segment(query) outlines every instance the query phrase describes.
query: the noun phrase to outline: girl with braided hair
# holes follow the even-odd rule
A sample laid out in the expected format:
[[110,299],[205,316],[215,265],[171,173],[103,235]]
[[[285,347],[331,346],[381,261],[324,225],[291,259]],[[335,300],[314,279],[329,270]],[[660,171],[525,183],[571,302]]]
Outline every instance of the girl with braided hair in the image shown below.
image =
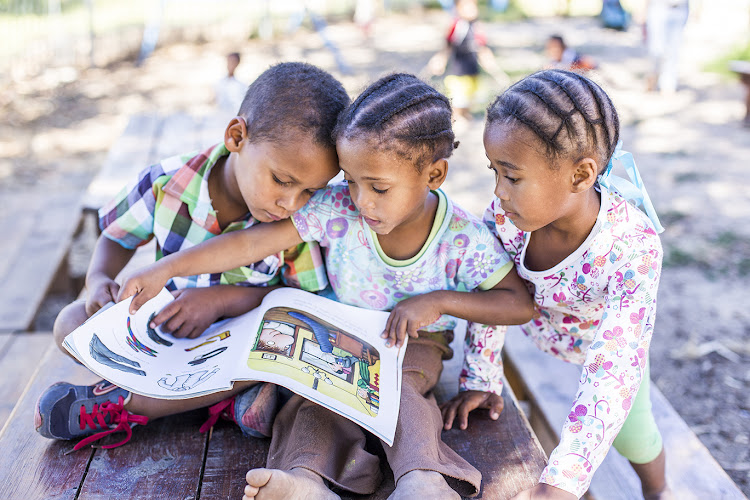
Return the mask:
[[[488,107],[483,143],[496,181],[495,196],[485,215],[485,222],[494,230],[532,292],[538,317],[520,327],[537,347],[565,361],[581,364],[583,368],[561,436],[538,485],[512,498],[518,499],[571,499],[583,496],[596,470],[612,445],[631,462],[641,481],[646,499],[672,498],[665,481],[663,444],[650,408],[648,351],[653,329],[663,250],[657,233],[662,230],[630,154],[619,150],[619,120],[609,96],[595,83],[579,74],[561,70],[548,70],[533,74],[513,85]],[[456,418],[459,428],[466,428],[468,412],[501,391],[499,353],[505,332],[498,328],[493,334],[468,342],[466,361],[461,378],[461,393],[443,408],[445,428],[451,428]],[[632,183],[611,174],[613,159],[625,165]]]
[[[320,190],[292,218],[214,238],[208,244],[163,259],[130,277],[123,285],[120,299],[136,294],[130,308],[135,309],[157,293],[170,276],[223,270],[307,241],[318,241],[324,249],[326,268],[332,288],[328,292],[333,299],[360,307],[392,311],[383,334],[387,346],[402,346],[407,333],[410,337],[404,357],[400,409],[393,446],[383,446],[397,486],[392,499],[434,498],[447,499],[478,494],[482,474],[439,439],[444,421],[430,390],[437,384],[444,360],[453,356],[449,345],[457,317],[488,324],[522,324],[532,319],[532,300],[502,246],[486,225],[451,202],[439,188],[447,176],[448,160],[456,145],[451,125],[451,107],[447,98],[411,74],[391,74],[370,85],[340,116],[333,133],[345,181]],[[365,432],[356,424],[304,398],[293,396],[276,417],[266,468],[248,471],[244,498],[338,498],[330,486],[359,494],[373,493],[381,480],[378,457],[365,448]]]

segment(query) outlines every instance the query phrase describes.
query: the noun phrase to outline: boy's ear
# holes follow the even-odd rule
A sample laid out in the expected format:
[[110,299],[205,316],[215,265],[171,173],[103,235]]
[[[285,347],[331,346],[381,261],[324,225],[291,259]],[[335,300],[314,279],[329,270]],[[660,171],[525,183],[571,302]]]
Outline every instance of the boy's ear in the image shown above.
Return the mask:
[[230,121],[225,130],[224,141],[227,150],[231,152],[239,152],[248,137],[246,121],[242,116],[236,116]]
[[431,191],[439,188],[442,185],[446,178],[448,169],[448,162],[446,158],[441,158],[425,167],[424,172],[427,178],[427,184]]
[[587,157],[580,160],[576,163],[573,171],[572,186],[571,186],[574,193],[580,193],[585,191],[592,187],[596,181],[598,174],[598,163],[592,158]]

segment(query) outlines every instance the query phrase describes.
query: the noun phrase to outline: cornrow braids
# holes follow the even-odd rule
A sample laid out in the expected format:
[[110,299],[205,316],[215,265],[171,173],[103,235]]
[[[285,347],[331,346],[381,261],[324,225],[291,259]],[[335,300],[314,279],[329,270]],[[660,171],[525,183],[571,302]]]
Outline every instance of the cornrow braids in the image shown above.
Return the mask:
[[292,132],[301,133],[313,139],[314,143],[326,147],[336,147],[331,135],[339,115],[350,103],[348,95],[340,82],[327,72],[310,64],[298,62],[286,62],[271,66],[265,71],[249,86],[239,110],[238,114],[246,119],[249,139],[253,143],[267,141],[280,143],[289,141]]
[[582,158],[590,155],[599,163],[600,171],[604,169],[612,155],[619,139],[619,120],[617,112],[610,98],[599,85],[577,73],[561,70],[545,70],[533,74],[517,82],[494,100],[487,110],[487,125],[497,122],[509,123],[515,121],[530,129],[546,147],[547,153],[554,160],[561,158]]
[[442,158],[449,158],[457,144],[452,128],[452,109],[448,99],[432,87],[411,74],[395,73],[384,77],[371,84],[340,116],[332,135],[335,141],[341,138],[351,139],[365,137],[380,148],[393,150],[406,159],[413,162],[419,172],[426,165]]

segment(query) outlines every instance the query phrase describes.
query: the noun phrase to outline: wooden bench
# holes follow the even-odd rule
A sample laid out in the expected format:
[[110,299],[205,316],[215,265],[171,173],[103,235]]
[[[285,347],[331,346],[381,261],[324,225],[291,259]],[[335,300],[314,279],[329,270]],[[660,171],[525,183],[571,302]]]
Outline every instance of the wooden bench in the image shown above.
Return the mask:
[[3,257],[0,263],[0,332],[26,331],[32,329],[37,312],[45,296],[52,289],[74,293],[73,285],[69,277],[67,262],[68,249],[80,222],[80,194],[68,192],[25,192],[20,191],[3,195],[3,214],[0,218],[0,230],[3,236],[0,246],[0,253]]
[[143,168],[159,159],[205,147],[222,140],[225,123],[216,116],[138,114],[132,117],[122,135],[110,150],[105,164],[89,186],[83,198],[78,192],[57,192],[31,193],[22,191],[2,195],[5,209],[0,219],[0,229],[4,236],[0,248],[3,259],[0,263],[0,288],[2,295],[0,302],[0,332],[30,331],[44,299],[50,292],[65,292],[74,297],[78,291],[68,269],[68,257],[72,241],[82,226],[83,214],[95,215],[100,206],[110,199]]
[[[550,453],[559,441],[559,433],[571,407],[578,385],[580,367],[563,362],[539,350],[517,329],[512,329],[507,335],[504,349],[505,371],[515,394],[522,400],[528,401],[531,408],[529,418],[532,426],[546,452]],[[651,398],[656,422],[663,436],[667,460],[667,480],[678,500],[739,500],[747,499],[653,383],[651,384]],[[612,449],[593,477],[587,498],[598,500],[627,500],[642,498],[639,481],[628,461]]]
[[[125,446],[109,450],[87,448],[70,454],[73,443],[48,440],[35,433],[32,422],[35,401],[45,388],[61,379],[80,384],[95,383],[95,376],[65,356],[54,347],[49,334],[31,334],[0,337],[0,366],[5,374],[12,366],[21,365],[35,370],[27,384],[20,373],[12,383],[18,391],[18,403],[0,432],[0,482],[3,486],[2,498],[30,500],[45,498],[104,498],[123,497],[131,499],[184,498],[241,498],[245,473],[249,468],[264,466],[269,440],[244,438],[235,425],[220,421],[209,434],[200,434],[197,429],[205,419],[205,409],[154,421],[146,426],[133,428],[133,439]],[[498,421],[490,420],[485,411],[472,415],[469,429],[465,431],[454,430],[443,433],[444,441],[483,472],[483,490],[478,498],[503,499],[535,484],[546,462],[544,454],[511,392],[504,391],[505,409]],[[375,494],[368,496],[350,496],[345,498],[381,500],[387,498],[395,485],[386,467],[383,483]],[[50,347],[46,350],[38,348],[46,342]],[[0,388],[8,385],[4,379]]]

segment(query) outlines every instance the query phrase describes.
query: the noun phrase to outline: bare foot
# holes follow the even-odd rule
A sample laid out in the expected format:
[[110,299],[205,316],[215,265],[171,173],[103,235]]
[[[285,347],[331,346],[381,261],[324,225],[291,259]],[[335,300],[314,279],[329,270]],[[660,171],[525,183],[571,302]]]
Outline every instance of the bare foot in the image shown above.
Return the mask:
[[244,490],[243,500],[272,500],[276,499],[287,500],[305,500],[312,498],[323,500],[340,500],[339,496],[332,492],[325,484],[322,477],[307,469],[301,468],[294,468],[289,471],[259,468],[248,471],[246,475],[247,484]]
[[424,500],[449,500],[453,499],[460,500],[461,497],[449,486],[442,474],[434,471],[420,470],[415,470],[407,473],[400,478],[393,493],[388,498],[388,500],[411,500],[415,498],[420,498]]

